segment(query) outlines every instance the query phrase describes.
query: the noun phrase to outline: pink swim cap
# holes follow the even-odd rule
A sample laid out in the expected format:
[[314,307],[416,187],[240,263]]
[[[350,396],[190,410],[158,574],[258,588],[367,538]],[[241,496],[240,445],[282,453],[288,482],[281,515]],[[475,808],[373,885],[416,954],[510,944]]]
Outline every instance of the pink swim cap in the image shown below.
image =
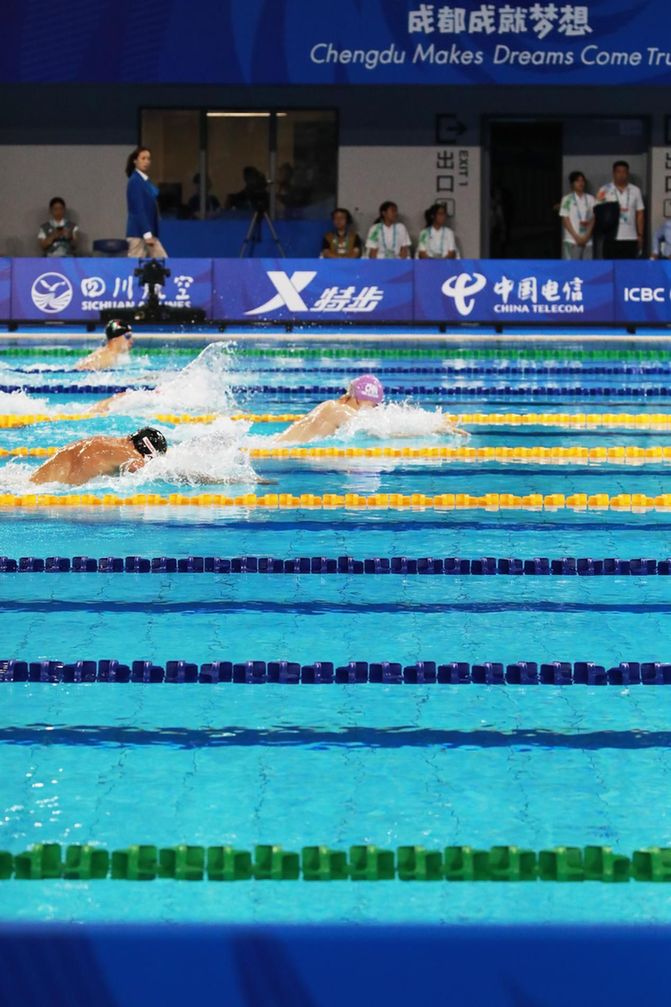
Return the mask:
[[349,394],[353,396],[357,401],[369,401],[377,404],[381,403],[384,397],[384,390],[380,381],[373,374],[365,374],[353,380],[349,386]]

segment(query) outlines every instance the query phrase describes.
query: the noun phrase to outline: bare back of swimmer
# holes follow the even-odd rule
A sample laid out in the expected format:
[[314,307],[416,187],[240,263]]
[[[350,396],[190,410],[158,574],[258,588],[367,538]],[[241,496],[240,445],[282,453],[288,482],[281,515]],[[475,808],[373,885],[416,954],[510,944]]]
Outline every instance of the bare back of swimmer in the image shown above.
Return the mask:
[[324,401],[274,439],[276,443],[291,444],[302,443],[331,436],[351,419],[361,410],[374,408],[382,402],[384,397],[384,390],[382,385],[374,375],[364,375],[351,382],[346,393],[338,399]]
[[[346,393],[338,399],[323,402],[274,438],[274,443],[287,444],[301,444],[314,440],[326,438],[334,434],[361,410],[375,408],[384,400],[384,390],[382,385],[374,375],[369,374],[359,377],[351,382]],[[442,429],[446,433],[470,436],[467,432],[457,427],[449,418],[445,417]],[[397,432],[394,436],[403,436]]]
[[162,433],[156,429],[147,427],[128,437],[117,437],[97,436],[78,441],[66,446],[37,469],[30,481],[36,484],[56,482],[76,486],[82,485],[98,476],[116,476],[124,472],[133,472],[144,466],[154,455],[163,454],[167,449],[167,443]]
[[75,369],[81,371],[92,371],[108,369],[123,361],[128,360],[133,343],[133,334],[130,325],[122,321],[112,320],[107,323],[105,330],[106,341],[104,345],[95,350],[77,364]]

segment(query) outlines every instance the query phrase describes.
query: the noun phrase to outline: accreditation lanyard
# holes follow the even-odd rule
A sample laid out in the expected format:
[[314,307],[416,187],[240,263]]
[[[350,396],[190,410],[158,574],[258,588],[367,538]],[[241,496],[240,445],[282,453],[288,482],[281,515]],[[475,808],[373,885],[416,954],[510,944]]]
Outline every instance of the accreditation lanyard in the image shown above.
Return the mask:
[[587,230],[588,222],[587,216],[589,211],[587,196],[585,195],[581,196],[583,203],[583,207],[581,208],[577,195],[574,191],[573,198],[578,214],[579,222],[579,229],[582,234]]
[[396,234],[397,224],[392,224],[392,242],[391,246],[388,246],[386,241],[385,226],[383,222],[381,224],[381,241],[383,252],[383,258],[392,258],[396,256]]
[[624,193],[626,201],[623,205],[620,195],[620,191],[617,186],[614,186],[617,198],[620,208],[620,218],[623,223],[628,223],[629,218],[630,198],[630,188],[628,184]]
[[440,233],[440,243],[439,258],[444,258],[444,253],[446,237],[446,228],[444,227],[439,228],[439,229],[432,227],[429,233],[429,244],[430,246],[431,231],[435,234]]

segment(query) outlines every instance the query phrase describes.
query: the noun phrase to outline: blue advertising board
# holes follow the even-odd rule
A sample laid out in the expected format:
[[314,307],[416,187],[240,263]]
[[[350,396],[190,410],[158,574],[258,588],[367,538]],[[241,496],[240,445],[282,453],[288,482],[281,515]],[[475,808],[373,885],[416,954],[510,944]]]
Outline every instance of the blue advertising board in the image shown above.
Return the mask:
[[[208,318],[216,321],[386,324],[391,323],[472,323],[547,326],[671,324],[671,261],[571,262],[556,260],[403,260],[399,261],[294,259],[185,259],[168,259],[169,276],[159,296],[163,304],[203,308]],[[79,258],[0,259],[0,320],[95,322],[103,309],[137,307],[147,295],[134,276],[138,263],[136,259]]]
[[340,0],[336,5],[312,0],[201,0],[122,4],[115,0],[68,0],[66,18],[52,0],[10,4],[3,22],[3,51],[0,80],[7,82],[100,82],[252,84],[507,84],[539,85],[671,84],[671,5],[665,0],[588,0],[553,3],[463,0],[448,5],[439,0]]
[[429,261],[424,260],[416,262],[414,316],[415,321],[479,322],[507,324],[527,323],[535,325],[609,323],[614,322],[612,264],[606,261],[588,262],[567,262],[556,260],[459,260]]
[[215,318],[249,322],[298,320],[308,322],[404,322],[412,319],[414,262],[408,261],[291,259],[214,260],[213,314]]
[[11,278],[12,260],[9,258],[0,258],[0,318],[9,318],[11,311]]
[[[145,291],[133,274],[139,260],[128,258],[61,258],[20,258],[12,261],[11,317],[18,320],[43,321],[96,321],[102,309],[135,307],[145,298]],[[171,274],[159,295],[162,303],[178,306],[203,308],[211,316],[212,259],[169,259],[168,266]]]
[[633,323],[649,323],[667,324],[671,323],[671,260],[650,261],[614,262],[614,309],[618,321]]

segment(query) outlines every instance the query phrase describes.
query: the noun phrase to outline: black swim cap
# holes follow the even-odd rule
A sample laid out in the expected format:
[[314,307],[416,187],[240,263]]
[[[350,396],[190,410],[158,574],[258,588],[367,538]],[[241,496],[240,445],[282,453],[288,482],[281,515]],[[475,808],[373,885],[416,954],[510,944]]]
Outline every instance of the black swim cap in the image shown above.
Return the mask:
[[108,322],[105,328],[105,334],[108,341],[121,336],[132,334],[132,328],[127,322],[115,319]]
[[159,430],[150,427],[146,427],[139,430],[129,438],[138,452],[144,456],[150,456],[156,453],[162,454],[166,453],[168,445],[164,436]]

